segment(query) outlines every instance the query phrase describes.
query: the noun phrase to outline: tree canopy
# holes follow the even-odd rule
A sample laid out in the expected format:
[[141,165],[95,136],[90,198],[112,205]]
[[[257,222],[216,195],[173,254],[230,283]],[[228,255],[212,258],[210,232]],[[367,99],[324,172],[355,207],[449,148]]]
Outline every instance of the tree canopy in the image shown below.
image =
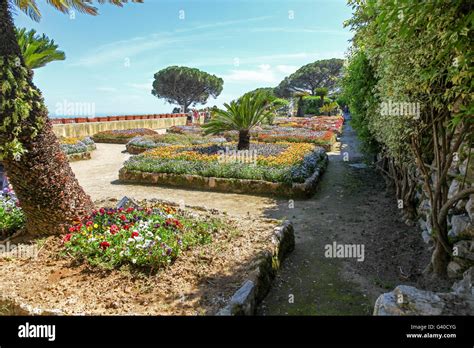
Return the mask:
[[151,92],[156,97],[165,99],[168,103],[177,104],[184,107],[185,113],[190,105],[194,106],[197,104],[205,104],[210,95],[215,98],[222,92],[223,86],[223,79],[207,73],[195,68],[176,66],[171,66],[159,71],[154,75],[153,88]]
[[332,58],[332,59],[321,60],[305,65],[292,74],[285,78],[276,88],[276,95],[283,97],[288,97],[297,92],[306,92],[312,95],[315,95],[317,88],[326,88],[330,91],[335,89],[338,80],[341,76],[343,64],[343,59]]

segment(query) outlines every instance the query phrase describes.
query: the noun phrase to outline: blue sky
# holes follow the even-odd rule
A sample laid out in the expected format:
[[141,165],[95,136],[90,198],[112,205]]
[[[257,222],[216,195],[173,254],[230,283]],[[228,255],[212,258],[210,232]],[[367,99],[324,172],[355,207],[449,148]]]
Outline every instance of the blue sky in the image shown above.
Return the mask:
[[53,39],[66,54],[66,60],[52,63],[35,71],[34,81],[42,91],[51,116],[59,112],[58,106],[66,103],[93,103],[96,115],[137,114],[170,112],[174,106],[151,95],[151,87],[154,73],[170,65],[195,67],[225,79],[223,91],[217,99],[209,98],[207,106],[221,105],[255,88],[275,86],[285,77],[301,66],[316,60],[335,57],[343,58],[352,35],[342,24],[352,13],[345,0],[189,0],[185,1],[167,0],[145,0],[144,4],[127,4],[121,8],[108,5],[98,5],[99,15],[94,17],[78,13],[63,14],[44,4],[40,4],[43,16],[40,22],[36,23],[20,12],[14,16],[16,26],[33,28]]

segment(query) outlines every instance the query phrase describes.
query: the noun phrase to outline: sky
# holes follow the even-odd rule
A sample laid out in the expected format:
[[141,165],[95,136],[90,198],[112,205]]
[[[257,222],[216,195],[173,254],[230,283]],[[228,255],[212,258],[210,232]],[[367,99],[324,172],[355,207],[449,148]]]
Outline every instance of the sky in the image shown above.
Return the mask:
[[158,71],[172,65],[194,67],[224,79],[223,92],[215,99],[210,97],[205,106],[222,105],[255,88],[276,86],[284,78],[302,66],[320,59],[343,58],[349,46],[349,41],[352,36],[348,28],[343,28],[343,22],[351,17],[351,8],[346,5],[346,0],[146,0],[141,4],[128,3],[121,8],[107,4],[98,6],[99,16],[91,16],[75,12],[63,14],[39,0],[43,18],[36,23],[20,11],[14,14],[15,26],[32,28],[54,40],[66,54],[66,60],[54,62],[35,70],[34,82],[41,89],[51,117],[69,115],[73,109],[77,113],[92,114],[87,116],[162,113],[171,112],[174,106],[151,94],[153,75]]

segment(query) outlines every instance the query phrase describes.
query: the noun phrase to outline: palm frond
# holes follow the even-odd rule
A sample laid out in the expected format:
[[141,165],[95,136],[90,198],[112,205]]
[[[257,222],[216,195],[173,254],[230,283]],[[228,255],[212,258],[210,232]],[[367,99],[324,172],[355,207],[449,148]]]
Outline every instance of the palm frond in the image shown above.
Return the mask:
[[268,102],[267,97],[262,93],[257,93],[253,94],[247,94],[240,98],[239,100],[230,102],[230,104],[224,104],[225,110],[220,109],[215,111],[213,119],[208,123],[203,125],[205,134],[215,134],[225,131],[234,130],[238,131],[249,130],[256,126],[270,121],[273,116],[273,113],[275,109],[274,105]]
[[[79,11],[79,12],[91,15],[97,15],[98,11],[96,7],[92,5],[93,1],[91,0],[46,0],[46,3],[52,6],[56,9],[63,13],[68,13],[72,9]],[[13,0],[13,3],[22,11],[35,21],[39,21],[41,18],[41,14],[37,5],[36,0]],[[110,3],[110,4],[122,7],[124,3],[128,3],[128,0],[98,0],[98,4]],[[142,3],[144,0],[130,0],[130,2],[137,3]]]
[[44,34],[41,36],[37,34],[35,30],[31,30],[27,32],[25,28],[15,28],[18,43],[24,59],[26,66],[31,69],[35,69],[44,66],[50,62],[65,59],[65,55],[63,51],[59,51],[57,45]]

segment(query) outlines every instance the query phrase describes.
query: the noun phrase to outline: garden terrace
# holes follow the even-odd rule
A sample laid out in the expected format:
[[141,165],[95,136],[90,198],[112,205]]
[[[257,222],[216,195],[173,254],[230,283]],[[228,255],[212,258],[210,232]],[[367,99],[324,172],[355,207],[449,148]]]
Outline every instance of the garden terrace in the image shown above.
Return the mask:
[[93,140],[98,143],[107,143],[122,144],[126,144],[133,138],[137,136],[152,135],[159,134],[151,129],[143,128],[134,128],[136,129],[115,130],[105,131],[97,133],[93,136]]
[[312,144],[304,143],[264,143],[252,142],[249,150],[237,151],[235,143],[190,145],[173,145],[161,147],[147,151],[126,161],[119,173],[119,178],[121,182],[184,187],[198,189],[240,193],[267,194],[286,196],[308,197],[313,194],[320,176],[325,168],[327,161],[327,155],[323,149]]
[[90,137],[86,137],[82,139],[69,137],[64,138],[60,138],[60,146],[63,151],[67,156],[69,161],[71,162],[79,160],[84,160],[91,159],[91,152],[97,149],[94,141]]
[[126,144],[127,151],[131,154],[139,154],[149,149],[170,145],[194,145],[210,143],[223,143],[227,141],[225,138],[214,136],[206,136],[190,133],[185,134],[173,133],[169,133],[167,134],[162,134],[150,136],[139,136],[132,139]]
[[[59,313],[67,315],[212,315],[218,313],[246,280],[250,279],[260,286],[256,290],[259,301],[265,294],[285,252],[290,250],[291,245],[274,244],[275,231],[282,223],[272,219],[240,219],[220,212],[199,207],[179,207],[175,204],[153,200],[139,202],[140,210],[118,211],[114,207],[117,201],[107,200],[95,203],[102,207],[90,221],[83,221],[83,225],[65,237],[50,237],[41,241],[42,249],[33,263],[20,258],[0,259],[0,275],[5,280],[0,283],[0,290],[3,295],[1,306],[7,305],[7,314],[31,314],[34,307],[36,313],[49,314]],[[261,260],[268,257],[276,261],[261,269]]]

